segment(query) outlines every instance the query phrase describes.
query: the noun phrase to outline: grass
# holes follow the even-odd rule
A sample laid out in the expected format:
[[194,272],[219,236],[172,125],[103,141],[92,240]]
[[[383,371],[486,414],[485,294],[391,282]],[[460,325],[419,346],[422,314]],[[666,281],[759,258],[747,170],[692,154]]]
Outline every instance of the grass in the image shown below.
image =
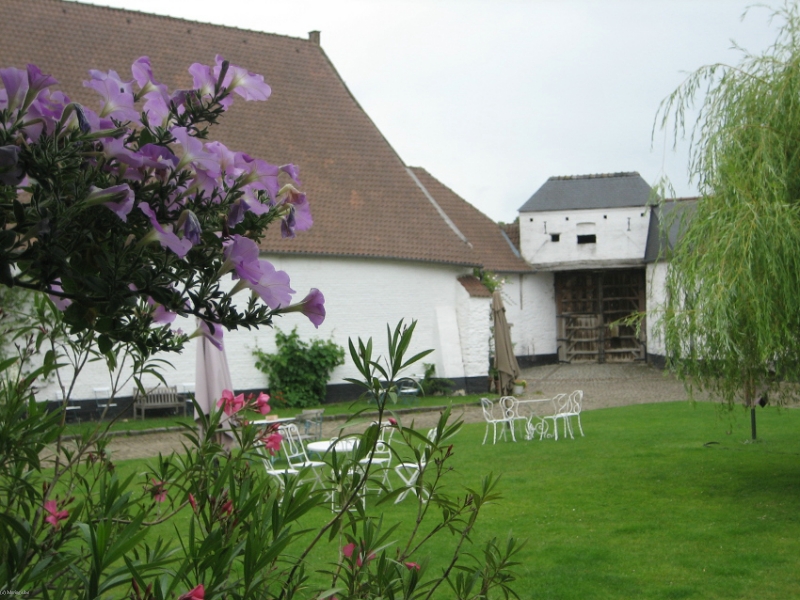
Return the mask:
[[[466,425],[454,440],[453,474],[449,485],[452,493],[477,484],[490,470],[501,475],[502,501],[486,509],[474,538],[477,543],[494,535],[504,540],[509,531],[528,542],[520,555],[519,580],[515,588],[522,598],[584,599],[588,598],[721,599],[743,598],[780,599],[795,597],[800,586],[800,438],[800,412],[796,410],[759,409],[759,443],[749,443],[749,417],[740,409],[724,417],[713,404],[679,402],[597,410],[582,415],[586,438],[481,445],[484,424]],[[414,504],[408,499],[402,504],[381,507],[389,523],[400,522],[399,540],[413,521]],[[442,565],[450,545],[447,535],[429,547],[432,569]],[[337,550],[333,547],[317,552],[315,566],[322,568]],[[303,526],[318,527],[330,514],[320,509]],[[143,461],[130,461],[119,468],[141,470]]]

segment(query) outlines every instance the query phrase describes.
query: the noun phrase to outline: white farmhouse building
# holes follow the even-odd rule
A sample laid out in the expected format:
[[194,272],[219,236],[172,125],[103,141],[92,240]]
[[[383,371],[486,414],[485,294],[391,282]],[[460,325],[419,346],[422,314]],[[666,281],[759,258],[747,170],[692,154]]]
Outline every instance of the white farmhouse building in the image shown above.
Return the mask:
[[[192,79],[187,70],[192,63],[212,64],[217,54],[264,77],[273,90],[268,102],[245,102],[239,97],[210,134],[234,151],[242,151],[277,165],[292,163],[299,165],[303,191],[308,195],[315,226],[293,239],[281,239],[277,226],[261,244],[262,256],[289,274],[299,301],[313,286],[325,294],[327,318],[318,331],[297,313],[275,320],[278,328],[298,328],[301,338],[328,337],[346,348],[348,337],[374,338],[377,353],[385,353],[386,329],[402,319],[419,321],[411,353],[432,347],[437,376],[453,379],[457,387],[477,392],[487,390],[490,332],[489,293],[472,274],[475,268],[522,276],[531,270],[498,226],[423,170],[406,166],[347,88],[321,46],[319,32],[310,32],[308,40],[58,0],[0,0],[0,36],[4,41],[2,66],[36,65],[59,81],[59,88],[73,100],[98,109],[98,95],[81,85],[88,77],[88,69],[115,70],[125,79],[137,57],[149,55],[156,80],[174,89],[191,88]],[[236,391],[260,390],[269,386],[265,376],[254,367],[253,349],[275,350],[271,330],[226,332],[225,345]],[[163,372],[168,384],[190,390],[195,374],[195,347],[192,341],[182,354],[163,356],[173,364]],[[90,401],[111,385],[100,363],[93,363],[83,372],[71,397]],[[344,378],[358,376],[349,359],[333,373],[329,399],[356,395]],[[52,400],[56,395],[56,385],[49,385],[38,396]],[[190,332],[196,327],[193,320],[186,319],[174,325]],[[134,386],[128,382],[119,395],[130,396]]]

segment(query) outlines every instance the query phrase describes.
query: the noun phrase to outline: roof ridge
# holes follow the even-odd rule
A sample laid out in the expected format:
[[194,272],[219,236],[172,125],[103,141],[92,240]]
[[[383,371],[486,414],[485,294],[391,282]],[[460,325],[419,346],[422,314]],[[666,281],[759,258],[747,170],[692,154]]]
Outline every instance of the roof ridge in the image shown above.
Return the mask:
[[575,175],[553,176],[549,177],[547,181],[570,180],[577,180],[586,179],[605,178],[626,177],[641,176],[638,172],[634,171],[632,172],[621,172],[605,173],[593,174]]
[[242,32],[301,41],[310,42],[309,38],[298,37],[282,34],[272,33],[264,31],[243,28],[236,26],[213,23],[180,17],[176,17],[126,8],[122,8],[90,3],[79,0],[38,0],[40,1],[63,5],[76,5],[84,7],[90,7],[115,12],[126,13],[149,18],[154,18],[219,28],[236,30]]

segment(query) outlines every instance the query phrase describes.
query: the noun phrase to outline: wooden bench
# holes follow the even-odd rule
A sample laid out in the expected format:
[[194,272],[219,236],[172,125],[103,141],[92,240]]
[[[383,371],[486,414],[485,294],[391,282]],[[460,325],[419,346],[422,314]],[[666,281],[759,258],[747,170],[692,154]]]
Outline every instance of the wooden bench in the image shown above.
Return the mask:
[[176,386],[170,387],[157,387],[150,390],[143,396],[138,389],[134,391],[133,413],[136,420],[138,411],[141,415],[141,419],[145,419],[145,410],[171,408],[175,408],[182,409],[184,417],[187,413],[186,408],[186,402],[184,398],[178,395]]

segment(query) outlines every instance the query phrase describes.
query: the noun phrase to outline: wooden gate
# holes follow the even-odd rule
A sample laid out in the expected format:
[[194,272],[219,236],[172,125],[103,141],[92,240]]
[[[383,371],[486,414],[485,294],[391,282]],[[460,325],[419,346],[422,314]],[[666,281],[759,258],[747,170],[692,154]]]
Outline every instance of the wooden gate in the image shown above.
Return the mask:
[[575,271],[555,272],[555,285],[557,308],[558,359],[565,362],[628,362],[645,359],[645,323],[641,323],[640,334],[635,326],[619,324],[620,320],[633,314],[645,311],[645,269],[618,269],[599,271]]

